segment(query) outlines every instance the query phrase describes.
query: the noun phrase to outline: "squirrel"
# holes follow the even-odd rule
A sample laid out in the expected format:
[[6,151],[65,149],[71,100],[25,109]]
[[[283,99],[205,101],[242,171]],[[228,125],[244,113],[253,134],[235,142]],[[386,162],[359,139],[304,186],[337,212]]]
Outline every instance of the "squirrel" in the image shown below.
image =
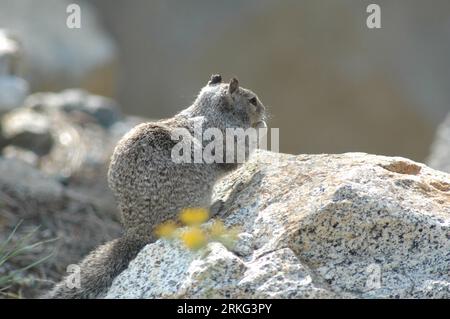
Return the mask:
[[[174,129],[182,127],[192,133],[196,122],[201,119],[203,128],[217,128],[225,135],[226,128],[236,128],[265,127],[265,108],[255,93],[239,86],[238,80],[233,77],[229,83],[222,83],[222,76],[213,74],[206,86],[202,88],[192,105],[171,118],[137,125],[122,137],[116,146],[111,159],[108,174],[108,183],[115,196],[121,215],[124,232],[123,236],[98,247],[89,254],[79,263],[80,275],[80,288],[68,287],[65,278],[55,286],[44,298],[80,299],[104,297],[114,278],[127,268],[129,263],[145,245],[155,241],[154,227],[170,219],[175,218],[182,209],[190,207],[210,208],[212,213],[220,209],[222,203],[218,202],[211,205],[213,187],[218,180],[229,172],[237,168],[238,163],[175,163],[171,157],[171,151],[176,143],[172,138]],[[193,141],[201,144],[205,146],[203,141]]]

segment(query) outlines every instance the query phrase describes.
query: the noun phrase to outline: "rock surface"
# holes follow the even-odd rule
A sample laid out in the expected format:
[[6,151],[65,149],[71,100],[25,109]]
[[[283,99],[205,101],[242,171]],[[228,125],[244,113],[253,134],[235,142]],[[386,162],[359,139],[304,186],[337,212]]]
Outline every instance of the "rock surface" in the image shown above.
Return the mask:
[[446,172],[450,173],[450,112],[445,119],[439,126],[436,133],[435,139],[433,143],[431,148],[431,152],[427,160],[428,165],[433,168]]
[[350,153],[338,155],[291,155],[257,152],[248,163],[222,181],[216,188],[215,198],[226,201],[220,216],[228,226],[237,225],[241,227],[240,239],[233,250],[229,250],[219,243],[212,243],[196,252],[187,251],[176,241],[160,240],[145,247],[125,271],[117,277],[108,293],[107,298],[213,298],[269,298],[396,298],[401,297],[424,298],[450,298],[450,176],[405,158],[377,156],[360,153]]

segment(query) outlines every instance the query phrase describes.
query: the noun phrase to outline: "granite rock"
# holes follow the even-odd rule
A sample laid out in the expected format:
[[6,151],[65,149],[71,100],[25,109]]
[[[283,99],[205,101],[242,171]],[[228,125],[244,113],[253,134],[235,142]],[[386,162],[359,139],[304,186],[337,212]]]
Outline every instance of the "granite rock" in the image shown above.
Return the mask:
[[220,182],[215,188],[215,199],[222,199],[225,203],[220,215],[227,226],[239,226],[242,231],[234,248],[229,250],[219,243],[214,242],[195,252],[187,251],[176,241],[159,240],[146,246],[114,282],[106,298],[340,298],[450,298],[450,176],[405,158],[379,156],[362,153],[350,153],[335,155],[290,155],[259,151],[243,166]]

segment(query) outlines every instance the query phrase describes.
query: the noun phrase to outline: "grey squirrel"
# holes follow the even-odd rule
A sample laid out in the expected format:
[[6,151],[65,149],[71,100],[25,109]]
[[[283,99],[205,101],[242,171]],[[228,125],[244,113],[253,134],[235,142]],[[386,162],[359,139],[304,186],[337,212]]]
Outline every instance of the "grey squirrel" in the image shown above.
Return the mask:
[[221,75],[212,75],[208,83],[200,92],[191,106],[171,118],[137,125],[119,141],[113,153],[108,173],[108,183],[116,198],[120,210],[124,232],[123,236],[98,247],[80,262],[81,288],[68,288],[65,278],[55,286],[44,298],[100,298],[104,296],[115,277],[128,267],[129,263],[145,245],[156,240],[153,231],[154,227],[169,219],[174,219],[183,208],[192,207],[211,207],[212,190],[218,179],[237,167],[237,163],[174,163],[171,157],[171,151],[176,143],[171,137],[174,129],[182,127],[192,133],[194,121],[199,118],[203,118],[203,128],[218,128],[225,135],[226,128],[247,128],[265,126],[265,108],[253,91],[239,87],[238,79],[234,78],[228,83],[222,83]]

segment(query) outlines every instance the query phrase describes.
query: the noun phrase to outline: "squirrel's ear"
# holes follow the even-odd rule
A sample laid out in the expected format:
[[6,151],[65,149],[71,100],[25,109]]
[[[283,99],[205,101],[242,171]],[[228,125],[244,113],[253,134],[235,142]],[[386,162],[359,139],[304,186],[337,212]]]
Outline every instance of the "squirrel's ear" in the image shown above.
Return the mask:
[[230,80],[229,87],[229,93],[231,94],[235,92],[239,87],[239,83],[237,78],[233,78]]
[[211,77],[209,83],[208,81],[208,85],[212,85],[217,84],[222,82],[222,78],[220,74],[213,74]]

